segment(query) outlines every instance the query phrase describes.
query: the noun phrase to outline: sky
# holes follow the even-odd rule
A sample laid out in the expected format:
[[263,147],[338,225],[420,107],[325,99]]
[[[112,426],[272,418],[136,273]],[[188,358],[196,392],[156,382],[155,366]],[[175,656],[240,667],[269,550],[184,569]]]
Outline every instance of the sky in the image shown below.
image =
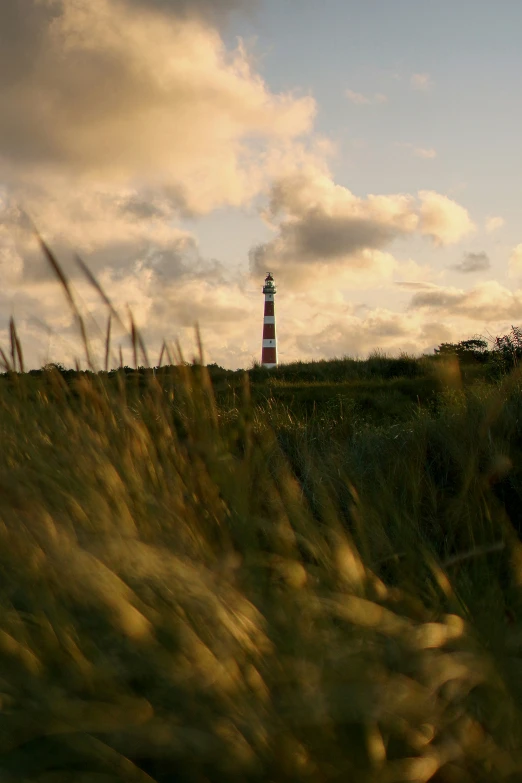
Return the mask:
[[[131,311],[155,364],[163,343],[180,343],[189,359],[194,349],[194,324],[199,323],[207,360],[235,370],[260,360],[263,310],[262,281],[269,270],[274,276],[280,362],[347,356],[432,352],[441,342],[501,334],[522,320],[522,194],[520,190],[522,100],[520,96],[522,7],[517,0],[437,0],[222,0],[11,0],[0,5],[0,309],[0,345],[8,345],[8,319],[15,317],[28,367],[84,361],[76,321],[34,238],[33,222],[63,265],[90,330],[92,355],[102,362],[108,308],[82,275],[75,256],[83,259],[127,322]],[[128,335],[114,323],[112,365],[117,366],[120,343],[126,363],[132,363]]]

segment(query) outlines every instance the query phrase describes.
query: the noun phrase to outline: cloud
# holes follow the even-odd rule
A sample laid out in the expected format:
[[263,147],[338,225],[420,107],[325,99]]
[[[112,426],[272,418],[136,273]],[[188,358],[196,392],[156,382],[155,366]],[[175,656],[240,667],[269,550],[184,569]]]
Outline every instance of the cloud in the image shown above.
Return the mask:
[[430,89],[433,85],[433,81],[428,73],[413,73],[410,78],[410,84],[412,89],[420,91],[426,91]]
[[[147,199],[144,193],[132,188],[115,189],[105,186],[90,185],[72,193],[61,190],[54,196],[39,189],[25,193],[25,206],[34,223],[43,234],[50,245],[62,256],[70,258],[75,251],[86,257],[95,271],[106,266],[117,268],[132,264],[134,260],[151,256],[157,251],[167,248],[189,257],[196,247],[193,235],[175,225],[176,207],[166,198],[150,194]],[[12,195],[0,203],[0,249],[23,258],[23,279],[27,281],[50,276],[36,244],[30,226]]]
[[177,188],[190,211],[206,212],[222,204],[244,204],[263,187],[266,152],[285,146],[310,130],[316,106],[311,98],[272,93],[254,69],[242,43],[233,51],[227,51],[217,30],[194,15],[179,17],[164,12],[211,8],[213,3],[151,3],[116,0],[45,0],[14,0],[0,4],[0,98],[3,110],[0,125],[0,153],[6,182],[41,179],[60,174],[79,180],[102,180],[120,184],[144,180]]
[[486,219],[485,224],[485,228],[488,233],[494,232],[505,225],[505,221],[502,217],[498,216],[491,216]]
[[476,253],[472,252],[465,253],[462,261],[452,266],[454,270],[465,273],[470,273],[487,270],[491,266],[489,257],[484,251]]
[[[244,44],[228,50],[217,27],[233,8],[252,8],[247,0],[13,0],[0,4],[0,163],[3,169],[0,190],[0,338],[13,311],[20,329],[29,367],[53,360],[71,364],[82,353],[74,320],[26,224],[20,205],[26,209],[62,261],[90,325],[97,320],[102,331],[93,330],[93,351],[103,357],[106,308],[73,264],[73,252],[78,251],[122,311],[129,304],[155,361],[163,338],[171,342],[179,336],[189,358],[193,349],[193,322],[200,321],[208,359],[230,367],[248,366],[253,357],[259,358],[262,296],[247,271],[202,255],[196,237],[179,218],[203,215],[222,205],[243,206],[265,192],[270,198],[264,217],[273,231],[272,241],[251,250],[252,270],[258,275],[270,263],[280,274],[282,306],[277,310],[282,359],[365,353],[378,347],[391,352],[420,350],[461,335],[449,312],[426,304],[400,312],[354,300],[354,292],[373,286],[372,298],[393,299],[395,279],[417,296],[441,291],[425,280],[434,275],[411,260],[401,260],[388,251],[395,239],[423,235],[440,244],[457,242],[473,228],[465,208],[437,193],[356,196],[333,180],[325,164],[332,146],[311,133],[316,106],[311,96],[273,92],[257,71]],[[122,341],[125,362],[132,362],[128,339],[114,325],[114,349]],[[483,317],[468,299],[456,305],[471,312],[470,319]],[[376,105],[387,100],[381,93],[361,97]]]
[[420,158],[427,159],[434,159],[437,154],[435,148],[413,148],[413,155]]
[[351,304],[339,297],[323,294],[316,300],[313,290],[296,296],[286,293],[285,298],[285,310],[289,311],[287,323],[279,325],[280,354],[286,360],[349,356],[366,357],[371,351],[380,350],[390,355],[398,355],[402,352],[415,354],[430,352],[442,342],[456,341],[468,334],[476,334],[481,324],[472,318],[454,317],[427,310],[409,308],[406,312],[396,312],[385,306],[371,306]]
[[444,195],[431,191],[420,191],[419,196],[421,203],[419,212],[420,216],[420,230],[422,234],[430,236],[438,245],[454,244],[473,231],[475,227],[466,209]]
[[129,5],[133,5],[144,10],[156,9],[176,16],[197,17],[209,20],[214,23],[230,12],[239,9],[244,9],[248,10],[255,7],[257,4],[256,0],[220,0],[217,2],[214,0],[125,0]]
[[455,316],[461,316],[485,323],[509,319],[517,320],[522,318],[522,291],[511,291],[502,286],[496,281],[487,281],[467,291],[454,288],[446,287],[415,293],[410,303],[410,309],[421,309],[435,311],[440,315]]
[[252,8],[250,0],[56,0],[15,0],[0,4],[0,166],[0,268],[4,285],[0,297],[0,332],[4,335],[7,318],[14,312],[23,338],[28,366],[40,366],[55,350],[54,360],[72,363],[82,353],[71,314],[23,216],[22,206],[56,252],[88,312],[102,323],[107,315],[96,294],[81,280],[72,258],[77,250],[120,306],[130,305],[154,352],[164,338],[190,341],[194,320],[210,325],[208,344],[215,359],[232,366],[250,362],[250,346],[242,328],[253,307],[243,289],[245,278],[217,260],[201,257],[196,236],[180,226],[180,217],[203,215],[222,205],[244,206],[266,188],[275,170],[285,172],[306,160],[327,159],[327,142],[310,134],[316,106],[311,96],[272,92],[257,71],[243,42],[228,50],[216,26],[234,7]]
[[382,104],[387,102],[388,98],[385,94],[381,93],[377,93],[372,96],[368,96],[361,93],[353,91],[354,90],[347,89],[345,94],[348,99],[353,103],[358,105]]
[[419,281],[399,281],[395,282],[396,286],[409,290],[427,290],[434,289],[436,290],[440,287],[435,284],[429,282]]
[[[248,366],[253,358],[259,358],[262,303],[259,285],[253,286],[246,276],[217,261],[201,258],[195,237],[173,225],[165,203],[153,200],[150,219],[134,219],[149,211],[139,200],[140,191],[123,190],[118,193],[92,191],[87,207],[92,219],[84,225],[75,218],[82,205],[81,197],[72,200],[51,238],[54,245],[62,239],[60,256],[85,311],[103,327],[107,313],[97,294],[73,271],[63,238],[76,226],[75,241],[86,249],[82,253],[121,312],[129,304],[155,362],[164,337],[171,343],[179,337],[189,360],[195,350],[193,324],[200,321],[207,359],[229,367]],[[498,290],[489,287],[479,299],[456,289],[443,289],[419,277],[427,271],[411,262],[400,262],[383,250],[366,248],[355,252],[350,264],[332,261],[321,264],[310,261],[295,268],[307,284],[279,279],[281,300],[276,303],[281,360],[350,354],[362,356],[378,348],[393,354],[430,350],[440,342],[456,339],[477,331],[476,320],[505,317],[513,312],[505,293],[503,302]],[[46,361],[60,361],[70,364],[82,354],[75,325],[57,283],[37,270],[45,265],[36,252],[33,260],[23,252],[25,288],[5,284],[0,298],[0,331],[5,327],[10,293],[14,290],[13,307],[25,346],[31,344],[27,356],[30,366],[40,366]],[[366,306],[355,298],[353,290],[371,286],[382,291],[381,297],[393,299],[392,281],[398,274],[402,278],[401,287],[418,295],[436,295],[435,299],[418,301],[405,312],[394,312],[386,307]],[[128,339],[114,328],[114,361],[117,365],[118,343],[123,345],[125,363],[133,363]],[[104,350],[103,333],[93,330],[92,351],[102,360]],[[273,205],[274,211],[288,208],[288,198]],[[114,229],[114,242],[110,242],[108,234],[110,224]],[[58,203],[48,205],[49,215],[58,208]],[[381,216],[387,212],[380,203]],[[42,329],[42,321],[50,328]]]
[[298,258],[305,263],[320,260],[339,259],[353,254],[366,248],[375,249],[387,245],[397,232],[394,226],[366,217],[359,217],[347,215],[333,215],[325,213],[321,208],[309,210],[305,220],[285,223],[281,225],[280,236],[281,253],[284,258]]
[[377,308],[368,311],[362,316],[348,313],[345,317],[332,319],[325,327],[315,332],[309,329],[303,333],[296,336],[295,347],[300,354],[306,357],[323,356],[333,357],[350,355],[363,357],[373,350],[394,351],[399,341],[404,345],[409,340],[410,330],[407,316],[382,309]]
[[[77,251],[104,286],[116,306],[124,316],[128,304],[151,352],[156,359],[163,339],[172,342],[177,338],[192,351],[194,322],[200,322],[209,354],[229,366],[247,365],[252,357],[245,334],[252,319],[252,303],[242,288],[245,278],[217,260],[202,258],[195,235],[175,225],[175,210],[167,199],[130,188],[115,189],[91,186],[80,191],[45,200],[35,199],[36,222],[57,255],[75,291],[92,336],[92,347],[100,362],[103,356],[103,335],[92,324],[101,324],[103,330],[108,312],[100,298],[82,277],[73,259],[73,253]],[[14,313],[22,340],[28,367],[39,367],[50,359],[72,365],[83,353],[75,322],[66,304],[63,292],[45,261],[17,206],[5,196],[0,201],[0,269],[3,279],[0,301],[0,337],[4,333],[9,315]],[[113,335],[117,365],[117,347],[120,342],[124,347],[126,363],[131,363],[128,338],[114,326]]]
[[434,159],[437,155],[435,148],[428,148],[416,147],[414,144],[407,142],[403,143],[396,143],[395,146],[411,150],[411,154],[415,157],[426,159]]
[[[178,337],[189,356],[194,347],[193,328],[196,322],[200,322],[208,355],[226,366],[244,366],[249,363],[252,351],[248,349],[248,326],[252,324],[252,302],[242,289],[242,278],[217,261],[201,258],[194,237],[180,235],[177,241],[173,238],[161,247],[143,240],[119,245],[107,243],[82,256],[110,296],[113,303],[125,319],[127,304],[131,309],[136,323],[141,331],[152,358],[156,360],[163,338],[172,345]],[[5,279],[0,303],[0,330],[4,329],[9,315],[13,311],[19,329],[28,367],[41,365],[52,359],[72,365],[77,357],[83,360],[83,352],[76,325],[58,283],[48,272],[44,261],[35,250],[32,262],[34,269],[27,269],[27,254],[22,261],[23,287],[16,281],[10,284]],[[100,325],[103,330],[108,311],[99,296],[77,272],[67,256],[59,252],[59,258],[87,320],[93,353],[101,364],[103,353],[103,335],[94,324]],[[131,363],[130,340],[114,324],[113,331],[114,365],[118,364],[118,344],[123,345],[126,363]]]
[[252,272],[258,276],[269,267],[294,283],[303,284],[316,274],[318,266],[350,268],[364,274],[371,272],[377,258],[376,251],[381,251],[396,238],[417,232],[430,237],[438,244],[449,244],[458,241],[473,229],[473,225],[466,210],[455,202],[437,193],[422,191],[417,198],[406,194],[370,195],[365,199],[357,197],[345,187],[335,184],[327,171],[309,170],[281,178],[273,185],[269,207],[265,215],[277,236],[271,241],[253,248],[250,254]]
[[512,250],[509,258],[508,273],[510,277],[522,277],[522,243],[519,244]]
[[[243,293],[235,282],[230,279],[226,282],[217,283],[211,279],[183,277],[166,285],[146,269],[138,273],[113,276],[106,272],[100,276],[107,291],[115,291],[114,302],[122,310],[128,303],[153,361],[157,361],[161,344],[164,338],[171,347],[178,338],[187,359],[191,359],[197,349],[194,338],[194,327],[197,322],[200,326],[207,360],[234,368],[248,366],[253,355],[257,355],[259,343],[259,329],[249,331],[249,326],[252,322],[252,300]],[[114,334],[114,362],[117,366],[118,344],[123,344],[127,360],[130,364],[130,341],[121,334]],[[83,299],[87,298],[90,309],[103,325],[106,315],[100,306],[91,301],[83,286],[79,286]],[[99,357],[103,356],[103,340],[92,340]],[[77,347],[77,355],[82,355]]]

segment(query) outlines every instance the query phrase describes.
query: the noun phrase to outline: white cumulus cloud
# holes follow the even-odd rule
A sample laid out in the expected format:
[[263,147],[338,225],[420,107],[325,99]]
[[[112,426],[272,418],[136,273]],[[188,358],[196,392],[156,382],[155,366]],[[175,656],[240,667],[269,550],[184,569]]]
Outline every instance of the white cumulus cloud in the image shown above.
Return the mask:
[[502,217],[498,216],[491,216],[486,219],[485,224],[485,228],[488,233],[492,233],[505,225],[505,221]]
[[420,220],[420,230],[422,234],[430,236],[438,245],[445,245],[455,243],[474,231],[475,227],[466,209],[446,196],[433,191],[420,191],[419,196],[421,203],[419,212]]
[[376,251],[383,253],[395,238],[419,233],[430,237],[436,244],[443,245],[457,242],[473,230],[473,224],[466,209],[447,197],[432,191],[421,191],[417,197],[407,194],[369,195],[365,198],[357,197],[347,188],[335,183],[327,171],[311,168],[278,179],[272,187],[270,203],[266,216],[276,233],[274,240],[251,249],[251,262],[253,273],[260,274],[268,267],[287,278],[302,285],[317,273],[318,268],[349,268],[359,271],[360,275],[370,274],[375,265]]
[[518,320],[522,317],[522,290],[511,291],[493,279],[475,286],[471,289],[466,290],[449,287],[439,287],[424,291],[420,291],[413,296],[410,305],[411,309],[422,309],[436,312],[440,315],[455,316],[461,316],[485,323],[511,319]]
[[233,51],[227,50],[218,31],[196,16],[176,16],[171,10],[188,6],[188,2],[175,4],[117,0],[56,0],[52,2],[14,0],[0,4],[0,99],[3,107],[0,128],[0,156],[7,181],[46,181],[50,172],[73,177],[76,187],[86,179],[123,183],[146,180],[174,188],[192,212],[206,212],[222,204],[241,204],[253,196],[262,185],[262,167],[267,150],[281,146],[309,131],[316,107],[312,98],[273,93],[255,70],[242,43]]

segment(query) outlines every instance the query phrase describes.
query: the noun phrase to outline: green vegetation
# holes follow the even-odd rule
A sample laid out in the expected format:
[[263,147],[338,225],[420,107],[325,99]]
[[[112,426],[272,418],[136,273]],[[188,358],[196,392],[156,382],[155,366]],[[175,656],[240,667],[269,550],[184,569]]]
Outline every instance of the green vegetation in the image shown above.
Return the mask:
[[393,361],[375,357],[367,362],[332,362],[330,384],[326,362],[313,365],[306,385],[304,365],[287,366],[268,374],[254,367],[250,382],[242,374],[182,365],[153,372],[68,373],[52,367],[38,374],[8,372],[0,385],[0,552],[1,660],[0,767],[4,781],[338,780],[375,781],[513,781],[521,778],[522,548],[516,531],[521,530],[521,399],[518,371],[494,381],[475,377],[466,383],[454,358],[403,362],[404,374],[393,374]]
[[518,366],[508,372],[494,355],[485,361],[445,348],[433,358],[299,363],[269,373],[255,366],[248,375],[183,363],[156,370],[80,373],[52,367],[37,373],[22,373],[22,353],[13,323],[11,351],[3,355],[9,370],[0,381],[0,778],[3,782],[228,781],[506,782],[522,780],[522,501],[522,385]]

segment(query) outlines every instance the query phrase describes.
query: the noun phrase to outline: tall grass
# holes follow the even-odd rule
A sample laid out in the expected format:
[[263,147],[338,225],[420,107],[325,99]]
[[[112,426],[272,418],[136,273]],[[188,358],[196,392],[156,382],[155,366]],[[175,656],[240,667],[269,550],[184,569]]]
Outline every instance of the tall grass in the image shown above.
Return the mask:
[[[79,374],[69,383],[53,368],[36,381],[21,371],[14,327],[12,351],[3,353],[10,370],[0,386],[0,780],[46,782],[295,780],[318,781],[514,781],[522,779],[522,658],[522,549],[510,517],[518,487],[521,404],[517,377],[502,387],[462,389],[450,371],[434,410],[420,408],[405,422],[374,426],[357,422],[353,408],[340,405],[325,419],[293,413],[291,406],[252,403],[247,378],[232,407],[217,404],[206,367],[179,365],[146,376],[141,387],[131,388],[122,375]],[[139,334],[132,335],[139,356]]]

